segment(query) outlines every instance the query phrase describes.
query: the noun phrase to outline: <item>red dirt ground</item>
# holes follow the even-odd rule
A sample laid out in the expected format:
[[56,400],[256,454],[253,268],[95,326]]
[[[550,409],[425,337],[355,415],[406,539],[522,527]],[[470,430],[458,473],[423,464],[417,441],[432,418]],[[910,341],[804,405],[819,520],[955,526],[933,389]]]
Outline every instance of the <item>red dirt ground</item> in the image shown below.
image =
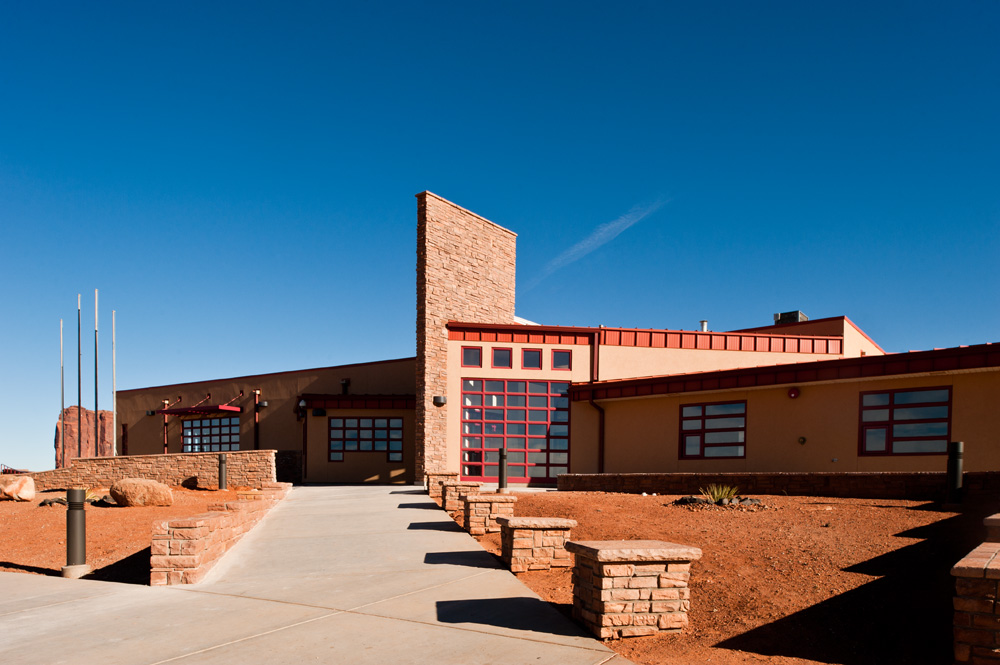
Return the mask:
[[[183,517],[207,512],[207,505],[237,500],[236,491],[194,490],[172,487],[174,505],[166,507],[97,507],[86,504],[87,561],[94,571],[87,578],[141,584],[149,584],[149,561],[152,523],[156,520]],[[46,575],[60,575],[62,566],[66,565],[66,507],[61,505],[39,506],[40,500],[65,496],[65,492],[45,492],[37,495],[34,502],[0,501],[0,571],[23,572]],[[96,490],[102,496],[108,492]]]
[[[726,665],[767,662],[776,664],[833,663],[846,665],[937,664],[951,662],[953,581],[949,569],[986,536],[981,518],[998,511],[1000,503],[994,498],[964,505],[960,513],[942,509],[940,505],[914,501],[761,496],[768,509],[755,511],[717,507],[700,509],[670,505],[678,497],[591,493],[546,492],[518,494],[515,514],[577,519],[572,540],[654,539],[701,547],[704,557],[692,566],[690,625],[683,633],[606,642],[608,646],[635,663],[676,665],[702,662]],[[518,574],[522,581],[565,614],[571,614],[572,591],[570,570]],[[499,534],[491,534],[480,540],[487,549],[499,555]]]

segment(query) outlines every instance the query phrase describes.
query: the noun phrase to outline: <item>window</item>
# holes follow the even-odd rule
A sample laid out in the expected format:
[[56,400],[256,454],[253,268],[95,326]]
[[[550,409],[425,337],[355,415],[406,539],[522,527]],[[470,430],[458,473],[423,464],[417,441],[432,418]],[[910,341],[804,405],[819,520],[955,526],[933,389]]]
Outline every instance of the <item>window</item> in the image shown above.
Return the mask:
[[195,420],[182,420],[182,452],[217,452],[236,451],[240,449],[239,440],[240,434],[239,417],[214,417]]
[[541,369],[542,365],[542,351],[539,349],[522,349],[522,369]]
[[680,459],[732,458],[745,458],[746,401],[733,402],[696,404],[681,405],[680,410]]
[[403,462],[403,418],[355,417],[330,417],[329,422],[329,462],[343,462],[345,452],[374,452],[385,453],[387,462]]
[[482,367],[482,349],[479,347],[462,347],[462,367]]
[[544,381],[462,379],[462,478],[495,482],[499,474],[500,449],[507,449],[509,479],[513,482],[541,481],[553,482],[559,474],[569,473],[569,383]]
[[552,369],[557,370],[571,370],[571,364],[572,352],[567,350],[553,350],[552,355]]
[[950,437],[950,415],[951,387],[896,390],[861,393],[859,454],[866,455],[946,454]]
[[512,350],[508,348],[494,348],[492,351],[492,368],[512,368]]

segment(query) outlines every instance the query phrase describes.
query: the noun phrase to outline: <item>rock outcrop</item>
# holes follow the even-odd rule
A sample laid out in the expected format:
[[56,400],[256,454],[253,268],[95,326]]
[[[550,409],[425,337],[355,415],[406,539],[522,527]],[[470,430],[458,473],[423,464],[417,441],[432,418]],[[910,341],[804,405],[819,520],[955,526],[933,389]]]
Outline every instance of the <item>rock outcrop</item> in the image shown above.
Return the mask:
[[29,476],[0,476],[0,500],[31,501],[35,498],[35,484],[33,479]]
[[[75,406],[69,406],[63,412],[63,418],[57,418],[54,441],[55,455],[55,468],[64,468],[70,466],[71,460],[78,458],[107,457],[114,455],[115,438],[112,429],[112,412],[104,410],[98,411],[99,437],[95,444],[95,415],[93,411]],[[60,430],[63,419],[65,423],[65,437],[62,446],[60,440]]]

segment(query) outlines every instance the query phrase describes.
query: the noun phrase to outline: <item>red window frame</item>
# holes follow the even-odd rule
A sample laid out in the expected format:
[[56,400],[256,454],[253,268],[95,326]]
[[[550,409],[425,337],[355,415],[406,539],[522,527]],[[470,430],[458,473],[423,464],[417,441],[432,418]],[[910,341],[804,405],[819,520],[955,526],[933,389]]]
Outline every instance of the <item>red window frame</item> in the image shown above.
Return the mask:
[[[868,391],[859,394],[859,422],[858,455],[868,457],[900,457],[938,455],[947,455],[951,434],[952,399],[953,395],[952,386],[935,386]],[[945,443],[939,451],[896,452],[894,448],[896,443],[939,442]],[[923,392],[930,393],[936,391],[947,391],[947,399],[934,401],[897,401],[897,394],[919,393]],[[944,433],[922,435],[898,433],[899,429],[907,426],[936,425],[944,424]],[[868,431],[884,430],[884,451],[872,451],[865,448]],[[926,418],[909,417],[908,410],[923,409],[929,408],[946,409],[946,415]],[[866,397],[887,396],[886,400],[871,399],[866,405]],[[882,420],[875,420],[881,411],[887,411],[886,418]]]
[[[564,349],[553,349],[551,356],[551,369],[559,371],[572,371],[572,351]],[[563,353],[567,354],[568,359],[566,367],[558,367],[556,361],[556,353]]]
[[[487,473],[489,466],[498,467],[499,450],[508,449],[508,480],[512,483],[530,483],[552,484],[559,473],[569,473],[571,459],[568,380],[556,381],[525,379],[490,379],[466,377],[462,379],[461,471],[463,480],[495,482],[498,476]],[[531,475],[531,467],[544,468],[546,476]]]
[[[385,453],[387,463],[404,463],[404,418],[396,416],[349,415],[339,415],[328,417],[328,462],[341,463],[345,461],[346,453]],[[357,435],[353,437],[348,436],[349,431]],[[350,442],[354,442],[354,447],[349,447]],[[379,421],[385,421],[383,425],[379,425]],[[365,442],[370,446],[365,448]]]
[[[461,367],[482,367],[482,347],[469,347],[463,346],[461,349]],[[476,351],[480,358],[476,364],[466,364],[466,351]]]
[[[511,369],[513,360],[513,349],[502,347],[496,347],[491,350],[491,367],[494,368]],[[499,365],[496,361],[496,351],[504,351],[508,352],[508,361],[506,365]]]
[[[227,452],[240,450],[240,432],[241,424],[238,416],[230,416],[204,416],[197,418],[182,420],[182,452]],[[223,438],[229,439],[223,442]]]
[[[534,371],[542,369],[542,349],[538,348],[524,348],[522,351],[522,355],[521,368],[525,370],[530,370]],[[527,365],[525,362],[526,353],[533,352],[538,354],[538,366],[536,367]]]
[[[681,404],[679,408],[679,459],[684,460],[698,459],[703,460],[732,459],[746,459],[747,400],[732,400],[721,402],[697,403]],[[742,433],[739,441],[706,442],[706,435],[732,433]],[[707,427],[707,421],[741,417],[744,421],[741,426],[727,426]],[[723,448],[742,447],[743,451],[741,455],[706,455],[706,449]],[[708,407],[724,407],[742,404],[742,412],[708,414]],[[699,437],[699,454],[687,453],[687,437]],[[697,414],[691,413],[694,409],[699,409]],[[685,409],[689,409],[689,414],[685,416]]]

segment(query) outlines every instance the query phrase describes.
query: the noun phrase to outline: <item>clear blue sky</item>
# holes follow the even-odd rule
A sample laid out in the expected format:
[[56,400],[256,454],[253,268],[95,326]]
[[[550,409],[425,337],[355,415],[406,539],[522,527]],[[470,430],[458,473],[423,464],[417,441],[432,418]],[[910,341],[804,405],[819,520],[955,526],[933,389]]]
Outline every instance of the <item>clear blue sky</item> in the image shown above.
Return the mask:
[[119,389],[414,355],[416,193],[428,189],[518,233],[518,315],[546,324],[694,328],[705,318],[714,331],[766,325],[774,312],[801,309],[813,318],[846,314],[890,352],[1000,341],[1000,47],[1000,5],[996,2],[688,2],[164,3],[7,2],[0,10],[0,259],[0,463],[37,469],[52,467],[54,426],[59,410],[59,318],[67,322],[67,404],[76,402],[76,295],[84,294],[84,406],[93,407],[93,289],[100,289],[102,408],[111,405],[111,310],[117,311]]

